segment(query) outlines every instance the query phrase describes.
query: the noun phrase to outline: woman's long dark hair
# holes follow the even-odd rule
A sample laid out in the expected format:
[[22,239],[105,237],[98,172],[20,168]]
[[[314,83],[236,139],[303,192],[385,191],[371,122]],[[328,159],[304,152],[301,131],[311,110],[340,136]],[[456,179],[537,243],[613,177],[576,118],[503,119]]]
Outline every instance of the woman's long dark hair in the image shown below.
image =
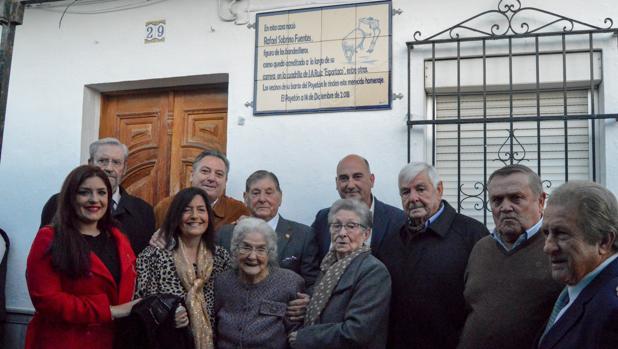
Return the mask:
[[210,251],[214,253],[215,247],[214,220],[211,206],[209,204],[206,192],[202,189],[194,187],[189,187],[178,192],[171,203],[161,228],[167,246],[171,246],[178,247],[178,239],[181,234],[182,217],[185,209],[196,196],[202,196],[206,205],[208,217],[208,225],[206,231],[201,237]]
[[90,249],[86,241],[82,236],[79,230],[79,218],[77,214],[76,198],[80,185],[89,178],[98,177],[103,180],[107,189],[108,205],[103,217],[97,222],[97,226],[101,233],[108,233],[114,224],[111,215],[112,189],[107,175],[98,167],[83,165],[72,170],[65,180],[58,198],[58,208],[52,223],[55,233],[50,249],[52,265],[58,271],[72,278],[76,278],[87,275],[90,270]]

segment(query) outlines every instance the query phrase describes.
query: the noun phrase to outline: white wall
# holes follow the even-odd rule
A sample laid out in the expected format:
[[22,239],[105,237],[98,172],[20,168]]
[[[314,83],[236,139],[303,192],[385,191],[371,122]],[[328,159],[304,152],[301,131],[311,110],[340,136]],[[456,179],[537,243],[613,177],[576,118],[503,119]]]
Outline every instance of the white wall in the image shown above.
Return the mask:
[[[25,263],[31,242],[37,230],[41,208],[50,195],[57,192],[68,171],[80,163],[86,150],[80,144],[93,140],[97,132],[87,131],[89,139],[84,140],[82,120],[85,85],[223,73],[229,73],[228,152],[232,165],[227,194],[240,198],[246,176],[256,169],[268,169],[279,175],[284,193],[282,215],[310,225],[317,210],[327,206],[337,198],[334,183],[336,162],[346,153],[359,153],[368,159],[376,176],[375,194],[384,201],[399,207],[395,176],[406,161],[407,134],[405,125],[407,84],[407,51],[405,43],[417,29],[426,37],[468,17],[497,6],[495,0],[448,1],[393,0],[393,7],[402,9],[404,14],[393,17],[393,92],[405,94],[404,100],[393,101],[393,110],[254,117],[244,103],[253,99],[253,74],[254,30],[217,19],[216,0],[173,0],[135,10],[95,15],[67,14],[58,30],[60,13],[28,9],[16,36],[0,173],[0,224],[12,239],[7,290],[7,305],[11,308],[31,308],[24,280]],[[600,25],[606,16],[618,20],[618,10],[612,0],[589,1],[583,14],[579,3],[554,0],[524,1],[524,5],[539,7]],[[618,112],[618,87],[614,81],[618,70],[616,59],[609,60],[604,55],[605,112]],[[167,21],[167,41],[159,44],[143,44],[145,21],[161,18]],[[421,74],[412,78],[412,114],[419,118],[425,115],[425,98]],[[340,1],[280,0],[252,0],[252,6],[260,8],[335,3]],[[614,158],[618,147],[618,129],[613,121],[608,121],[606,151],[608,159]],[[414,132],[413,160],[425,159],[424,132]],[[618,164],[608,160],[607,173],[617,173]],[[618,190],[618,180],[608,175],[608,186]],[[237,124],[238,116],[247,119],[243,127]],[[616,58],[616,42],[608,48]]]

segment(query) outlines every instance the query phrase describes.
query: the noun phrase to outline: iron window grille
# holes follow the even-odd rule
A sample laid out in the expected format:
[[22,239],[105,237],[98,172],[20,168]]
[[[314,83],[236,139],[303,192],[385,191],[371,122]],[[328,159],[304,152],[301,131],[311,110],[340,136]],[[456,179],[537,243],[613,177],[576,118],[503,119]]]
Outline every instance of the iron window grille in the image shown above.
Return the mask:
[[[521,2],[500,0],[497,9],[482,12],[424,39],[419,31],[415,32],[412,41],[406,43],[408,48],[408,162],[411,158],[412,138],[420,129],[426,131],[431,144],[428,156],[434,166],[446,156],[454,157],[453,178],[457,184],[451,197],[456,198],[458,212],[472,210],[472,215],[487,224],[488,205],[486,179],[493,169],[507,164],[522,163],[534,169],[543,178],[546,190],[556,183],[582,177],[574,172],[572,164],[581,160],[582,144],[587,146],[589,154],[589,179],[598,180],[598,167],[602,162],[598,153],[598,138],[602,136],[602,119],[618,119],[617,113],[600,113],[597,105],[599,97],[598,92],[603,76],[603,44],[618,34],[610,18],[604,18],[604,28],[534,7],[522,7]],[[413,71],[412,59],[423,58],[423,66],[428,104],[426,117],[411,117]],[[559,151],[563,153],[560,165],[563,169],[559,179],[543,171]],[[441,153],[436,140],[440,132],[445,132],[454,151],[449,155]],[[461,151],[470,148],[465,133],[475,130],[479,134],[474,155]],[[465,168],[470,162],[467,156],[477,156],[476,161],[483,164],[479,168]],[[498,111],[492,103],[502,100],[502,109]],[[561,150],[557,142],[557,137],[562,139]]]

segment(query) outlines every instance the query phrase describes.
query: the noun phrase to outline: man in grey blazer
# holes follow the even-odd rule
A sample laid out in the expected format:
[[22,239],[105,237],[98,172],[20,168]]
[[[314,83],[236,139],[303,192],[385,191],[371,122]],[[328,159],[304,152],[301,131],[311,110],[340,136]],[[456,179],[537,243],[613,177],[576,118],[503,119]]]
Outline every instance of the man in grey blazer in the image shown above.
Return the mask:
[[[246,190],[244,194],[244,200],[253,217],[260,218],[266,221],[276,232],[278,237],[277,252],[280,267],[292,270],[300,275],[305,281],[305,287],[310,289],[318,275],[319,271],[318,248],[314,233],[311,227],[283,218],[278,212],[282,199],[282,193],[277,176],[269,171],[259,170],[248,176],[246,183]],[[234,223],[219,228],[217,240],[219,244],[229,250]]]

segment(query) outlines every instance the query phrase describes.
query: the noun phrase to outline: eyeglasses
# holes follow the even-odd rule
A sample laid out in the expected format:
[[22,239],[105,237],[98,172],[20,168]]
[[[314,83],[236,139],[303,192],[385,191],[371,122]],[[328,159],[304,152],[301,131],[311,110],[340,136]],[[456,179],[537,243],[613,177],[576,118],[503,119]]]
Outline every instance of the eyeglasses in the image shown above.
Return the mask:
[[345,224],[337,223],[333,223],[329,224],[330,231],[333,232],[339,232],[343,227],[347,232],[351,232],[356,231],[360,228],[366,229],[366,226],[359,223],[351,222]]
[[256,247],[246,244],[241,244],[240,246],[239,244],[238,252],[243,255],[250,255],[253,251],[258,256],[265,256],[269,253],[268,252],[267,248],[262,246]]

